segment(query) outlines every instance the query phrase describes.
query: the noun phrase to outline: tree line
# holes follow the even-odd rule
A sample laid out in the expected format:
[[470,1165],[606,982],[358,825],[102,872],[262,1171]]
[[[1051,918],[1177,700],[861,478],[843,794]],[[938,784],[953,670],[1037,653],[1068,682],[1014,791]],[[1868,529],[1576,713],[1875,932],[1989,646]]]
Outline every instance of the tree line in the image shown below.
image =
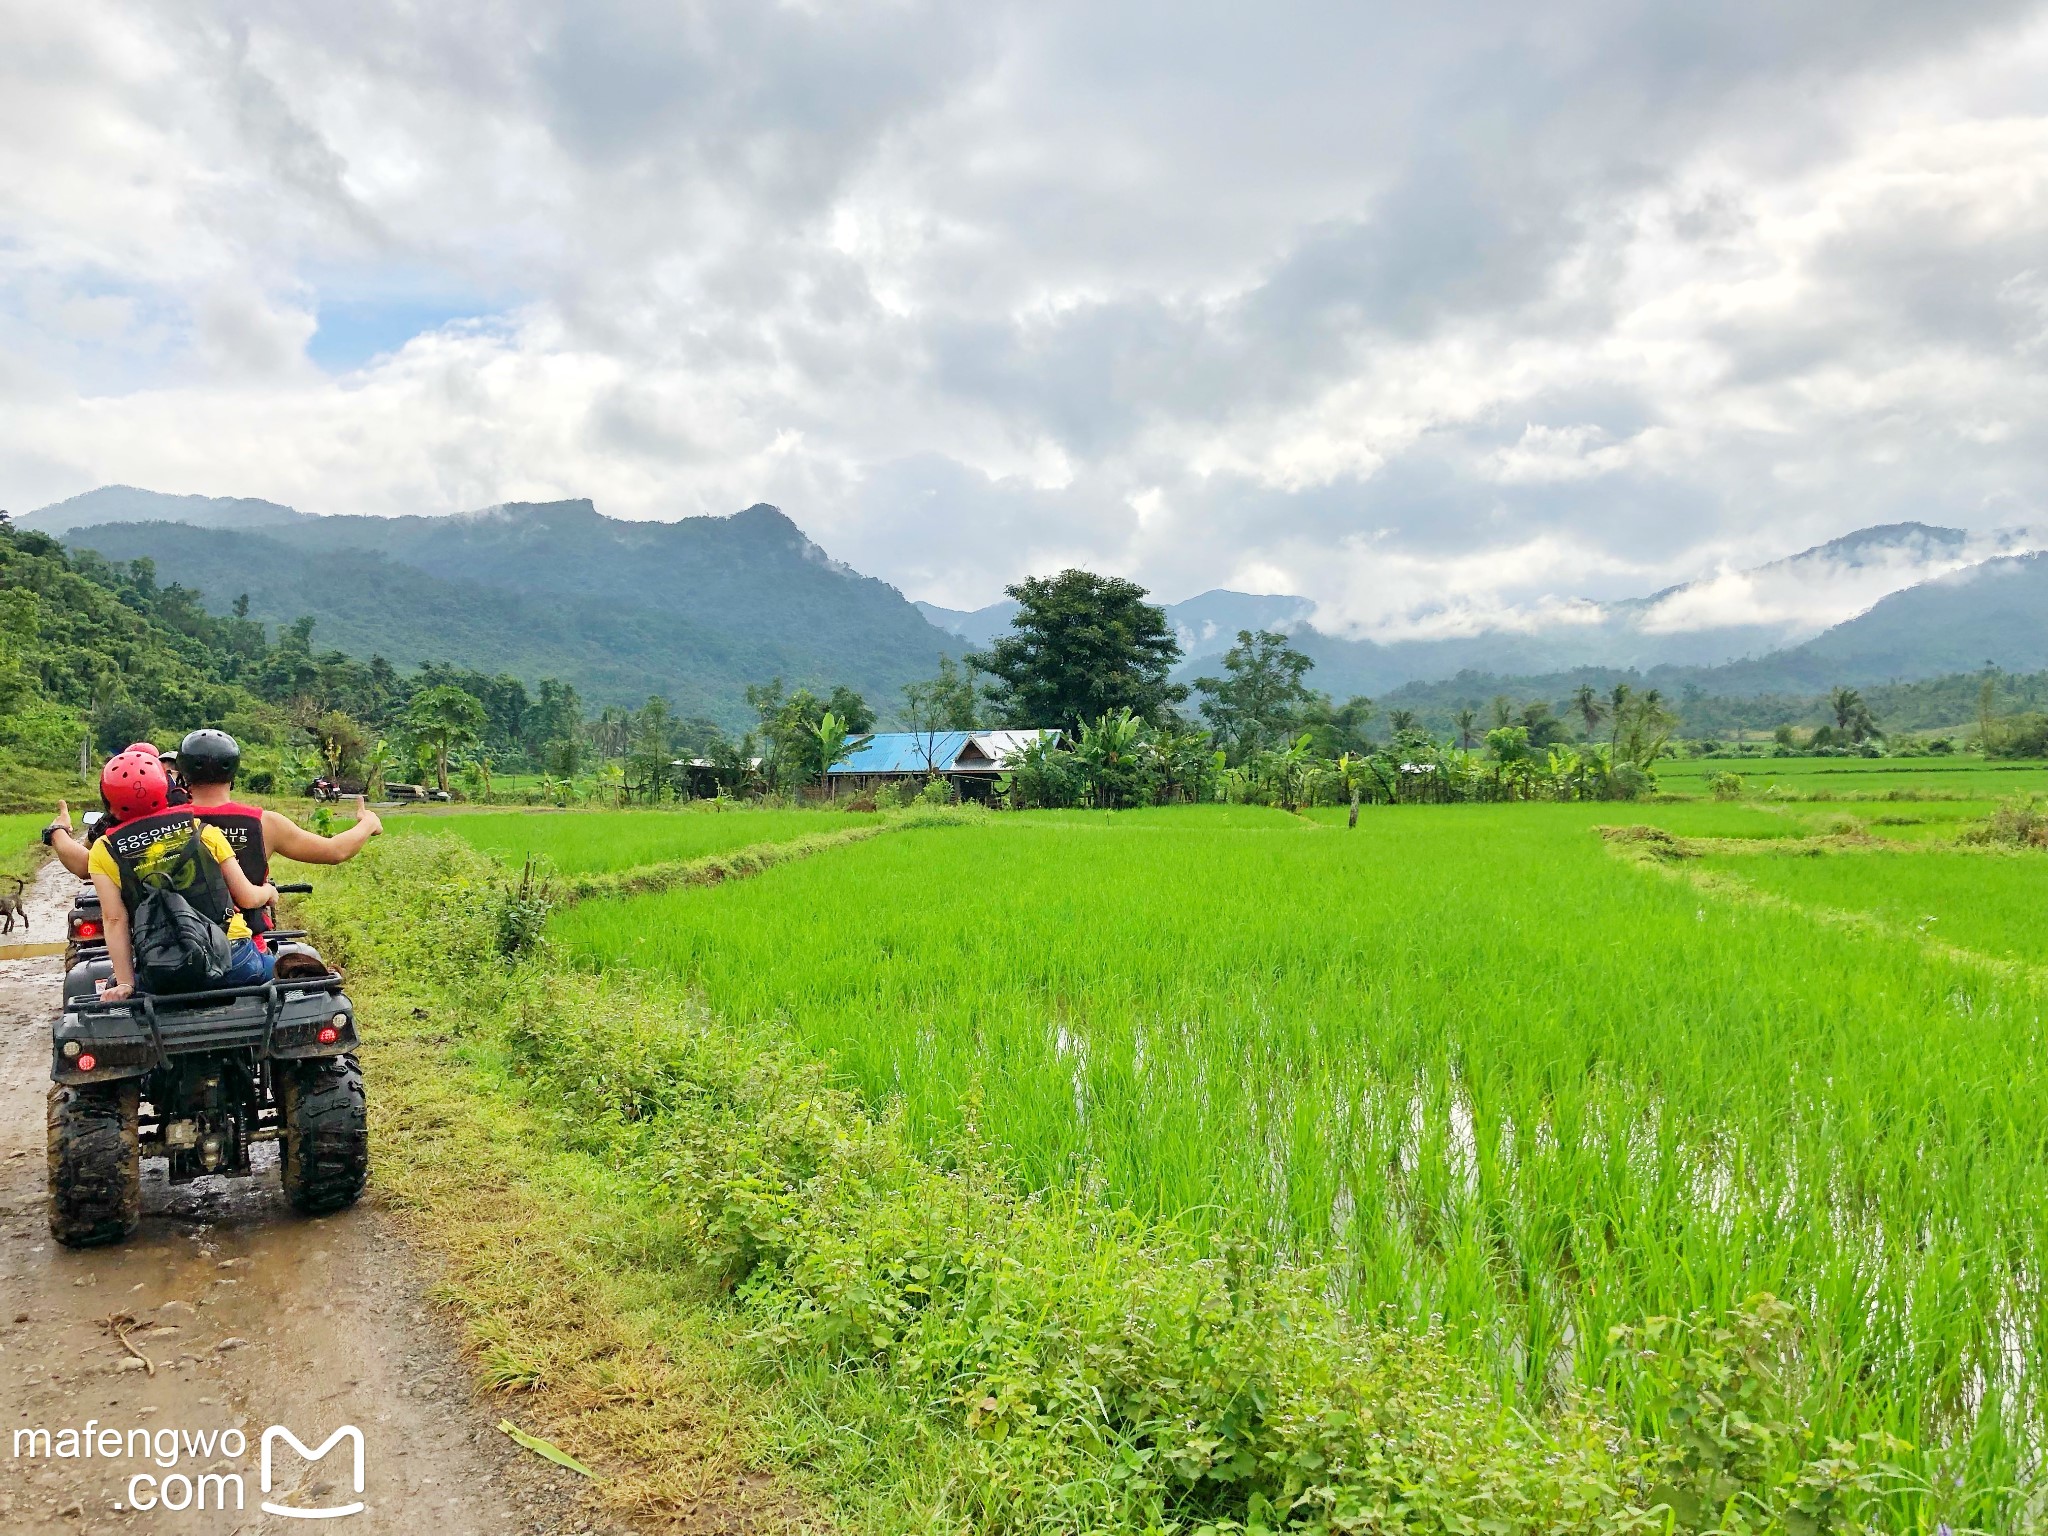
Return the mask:
[[[1335,700],[1312,686],[1313,661],[1275,631],[1241,631],[1213,674],[1176,682],[1181,650],[1162,610],[1137,583],[1077,569],[1008,587],[1019,608],[1010,631],[876,705],[851,688],[763,681],[745,692],[754,723],[737,733],[708,718],[679,716],[664,697],[586,712],[574,686],[425,662],[406,674],[381,655],[362,659],[317,646],[310,617],[268,635],[239,598],[224,617],[208,613],[194,590],[158,581],[151,561],[112,562],[0,524],[0,754],[49,770],[200,723],[224,725],[252,748],[251,788],[287,791],[314,774],[371,788],[400,777],[491,799],[498,779],[519,774],[531,798],[642,801],[702,793],[801,793],[856,753],[881,726],[906,730],[935,769],[946,732],[995,727],[1052,728],[1062,735],[1015,762],[1002,787],[1016,805],[1118,805],[1215,798],[1286,805],[1490,798],[1628,798],[1647,789],[1658,759],[1678,749],[1679,713],[1656,687],[1582,682],[1565,700],[1468,699],[1430,725],[1406,706],[1381,710],[1361,695]],[[1844,687],[1830,697],[1832,717],[1801,742],[1781,727],[1780,750],[1869,751],[1882,735],[1864,697]],[[2048,716],[1995,716],[1987,679],[1982,738],[1995,751],[2048,746]]]

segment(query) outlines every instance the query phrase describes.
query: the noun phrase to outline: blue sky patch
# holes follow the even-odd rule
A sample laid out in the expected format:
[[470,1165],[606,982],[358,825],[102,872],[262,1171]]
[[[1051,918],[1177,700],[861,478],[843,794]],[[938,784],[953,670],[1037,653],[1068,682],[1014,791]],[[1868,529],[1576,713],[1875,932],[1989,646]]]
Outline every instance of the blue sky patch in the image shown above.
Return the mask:
[[371,299],[323,301],[318,308],[318,328],[307,344],[307,355],[324,370],[337,373],[355,369],[377,356],[397,351],[414,336],[478,314],[476,304],[456,304],[444,299],[375,298]]

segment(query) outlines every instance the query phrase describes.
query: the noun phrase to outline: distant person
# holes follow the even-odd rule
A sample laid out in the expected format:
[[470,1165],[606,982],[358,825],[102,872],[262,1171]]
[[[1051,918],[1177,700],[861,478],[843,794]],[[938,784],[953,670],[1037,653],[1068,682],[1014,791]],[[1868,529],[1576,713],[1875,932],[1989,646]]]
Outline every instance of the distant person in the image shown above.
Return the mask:
[[[383,830],[380,819],[368,809],[362,796],[355,797],[357,819],[353,827],[329,837],[305,830],[280,812],[233,800],[233,784],[239,770],[240,747],[231,734],[215,729],[201,729],[186,735],[175,754],[196,815],[224,835],[251,884],[263,884],[269,881],[269,859],[273,854],[306,864],[337,865],[350,859]],[[243,913],[258,937],[275,925],[267,909]]]
[[246,876],[221,830],[202,824],[189,806],[171,806],[169,778],[158,755],[129,751],[110,759],[101,775],[102,796],[118,823],[92,843],[87,868],[98,892],[114,983],[102,996],[112,1002],[135,994],[137,979],[130,915],[151,890],[174,889],[200,917],[220,929],[227,943],[228,965],[209,985],[223,987],[251,985],[270,980],[275,958],[255,944],[243,911],[264,909],[277,899],[274,887],[254,885]]

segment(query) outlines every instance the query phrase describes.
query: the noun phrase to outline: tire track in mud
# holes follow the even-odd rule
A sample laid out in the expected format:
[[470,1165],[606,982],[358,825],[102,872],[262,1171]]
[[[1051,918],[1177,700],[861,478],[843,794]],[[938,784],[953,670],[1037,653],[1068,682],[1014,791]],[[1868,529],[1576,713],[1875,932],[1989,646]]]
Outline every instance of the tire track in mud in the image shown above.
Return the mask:
[[[45,1122],[50,1016],[58,1005],[61,959],[0,960],[0,1528],[13,1536],[96,1532],[237,1533],[325,1530],[341,1536],[613,1533],[627,1528],[582,1502],[581,1479],[517,1449],[495,1427],[500,1410],[475,1403],[453,1329],[425,1298],[430,1275],[377,1202],[374,1145],[371,1191],[355,1209],[315,1220],[292,1213],[280,1194],[274,1143],[258,1144],[253,1176],[168,1186],[162,1163],[144,1162],[143,1225],[125,1245],[73,1253],[50,1238],[45,1217]],[[311,1462],[280,1441],[270,1502],[333,1507],[362,1499],[362,1512],[316,1523],[262,1512],[260,1437],[277,1424],[314,1449],[344,1424],[362,1432],[365,1489],[356,1495],[348,1442]],[[29,892],[30,940],[58,938],[75,884],[53,863],[42,868]],[[58,1457],[62,1430],[82,1432],[91,1421],[98,1450],[105,1430],[120,1432],[120,1455]],[[239,1430],[247,1448],[238,1457],[164,1438]],[[174,1466],[141,1453],[140,1430],[156,1455],[176,1443]],[[206,1475],[207,1509],[164,1507],[196,1496]],[[47,1455],[35,1431],[51,1433]]]

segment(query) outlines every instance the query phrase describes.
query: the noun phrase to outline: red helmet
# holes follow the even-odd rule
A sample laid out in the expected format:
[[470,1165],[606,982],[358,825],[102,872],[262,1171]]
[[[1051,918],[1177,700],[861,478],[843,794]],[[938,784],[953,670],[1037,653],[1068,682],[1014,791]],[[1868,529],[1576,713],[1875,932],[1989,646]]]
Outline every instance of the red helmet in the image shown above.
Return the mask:
[[104,767],[101,779],[101,793],[110,810],[123,821],[160,813],[168,808],[169,782],[164,768],[157,755],[131,749],[111,758]]
[[154,758],[160,758],[161,754],[155,745],[146,741],[139,741],[129,745],[123,750],[123,755],[139,753]]

